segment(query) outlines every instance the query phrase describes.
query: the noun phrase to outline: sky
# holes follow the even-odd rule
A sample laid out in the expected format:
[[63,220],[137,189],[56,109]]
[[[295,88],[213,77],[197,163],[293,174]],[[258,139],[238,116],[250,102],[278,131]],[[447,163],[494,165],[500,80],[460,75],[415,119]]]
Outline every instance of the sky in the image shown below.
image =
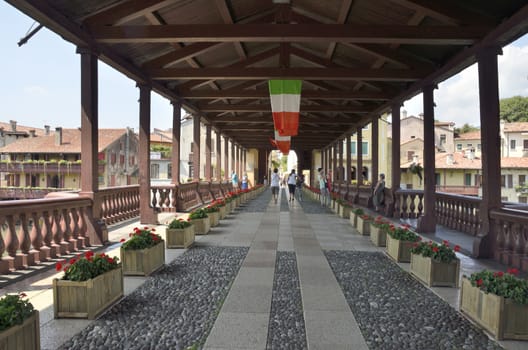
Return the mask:
[[[45,28],[32,37],[27,44],[18,47],[17,43],[35,24],[33,20],[5,2],[0,0],[0,121],[16,120],[20,125],[39,127],[49,125],[53,128],[60,126],[67,128],[80,127],[80,56],[75,53],[76,47]],[[139,118],[139,90],[135,87],[135,82],[103,63],[99,61],[99,128],[123,128],[127,126],[138,130]],[[442,83],[435,92],[435,119],[455,122],[458,127],[464,124],[479,125],[477,69],[474,65]],[[503,49],[503,55],[499,57],[499,90],[500,98],[510,97],[515,95],[528,96],[528,35],[525,36]],[[166,99],[153,92],[151,107],[151,128],[167,129],[172,126],[172,104]],[[410,115],[417,115],[422,112],[422,99],[421,94],[404,103],[403,109]]]

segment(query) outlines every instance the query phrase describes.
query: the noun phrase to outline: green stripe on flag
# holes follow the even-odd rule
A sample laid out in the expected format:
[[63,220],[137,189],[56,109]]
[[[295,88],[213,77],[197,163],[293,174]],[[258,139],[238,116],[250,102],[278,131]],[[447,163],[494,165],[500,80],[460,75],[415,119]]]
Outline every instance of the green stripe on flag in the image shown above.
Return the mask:
[[270,95],[285,94],[300,94],[301,92],[302,80],[269,80],[269,89]]

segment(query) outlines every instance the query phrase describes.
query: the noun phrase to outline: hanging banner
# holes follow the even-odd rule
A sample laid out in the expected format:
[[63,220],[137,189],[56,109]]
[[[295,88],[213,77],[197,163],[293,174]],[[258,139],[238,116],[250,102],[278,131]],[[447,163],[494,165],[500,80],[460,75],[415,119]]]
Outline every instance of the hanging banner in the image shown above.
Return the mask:
[[280,136],[296,136],[298,132],[301,91],[302,81],[300,80],[269,80],[269,86],[271,105],[273,115],[274,125]]
[[274,148],[276,148],[284,155],[288,155],[290,149],[291,141],[291,137],[289,136],[283,137],[279,136],[279,139],[274,139],[270,138],[270,142]]

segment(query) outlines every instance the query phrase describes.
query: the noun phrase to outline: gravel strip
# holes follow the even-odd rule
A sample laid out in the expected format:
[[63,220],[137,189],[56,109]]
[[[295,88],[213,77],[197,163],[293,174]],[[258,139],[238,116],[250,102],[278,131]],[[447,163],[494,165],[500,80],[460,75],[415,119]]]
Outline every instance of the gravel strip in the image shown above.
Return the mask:
[[447,303],[408,274],[382,253],[347,251],[327,251],[325,254],[344,292],[346,298],[370,349],[502,349],[497,343],[487,337],[482,331],[473,325]]
[[323,207],[319,201],[314,200],[307,195],[303,193],[303,201],[301,202],[300,203],[303,210],[306,214],[333,214],[333,212],[327,207]]
[[249,248],[227,247],[197,247],[189,250],[157,273],[148,278],[146,282],[100,318],[60,347],[60,349],[184,349],[194,345],[199,349],[204,344],[243,260]]
[[255,198],[248,201],[237,209],[237,211],[242,212],[265,212],[272,197],[271,190],[267,189],[260,194]]
[[278,251],[277,254],[274,280],[268,336],[266,349],[270,350],[275,349],[306,349],[307,347],[305,326],[299,280],[295,252],[282,252]]
[[281,191],[280,202],[280,211],[283,212],[289,212],[289,200],[288,188],[285,188],[283,187],[279,190]]

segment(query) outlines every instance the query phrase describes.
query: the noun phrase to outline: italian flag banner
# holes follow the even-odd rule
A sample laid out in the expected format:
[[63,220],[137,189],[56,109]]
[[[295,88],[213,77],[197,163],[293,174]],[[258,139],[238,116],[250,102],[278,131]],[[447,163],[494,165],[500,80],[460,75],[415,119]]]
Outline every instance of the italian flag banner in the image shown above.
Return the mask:
[[276,148],[284,155],[288,155],[289,153],[291,143],[291,139],[288,135],[287,137],[280,137],[280,139],[274,139],[270,138],[270,143]]
[[301,91],[302,81],[300,80],[269,80],[269,86],[271,105],[275,129],[276,129],[280,136],[296,136],[298,132]]

